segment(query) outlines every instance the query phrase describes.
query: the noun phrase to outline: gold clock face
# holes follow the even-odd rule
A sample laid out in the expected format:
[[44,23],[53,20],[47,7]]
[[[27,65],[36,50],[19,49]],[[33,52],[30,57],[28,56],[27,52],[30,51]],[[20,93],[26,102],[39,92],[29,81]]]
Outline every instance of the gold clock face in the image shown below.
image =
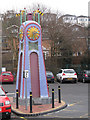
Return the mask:
[[23,28],[20,28],[19,35],[20,41],[23,41],[23,35],[24,37],[23,32]]
[[40,32],[38,28],[34,26],[30,26],[32,27],[29,27],[27,31],[27,35],[28,39],[29,39],[34,41],[38,39],[40,35]]

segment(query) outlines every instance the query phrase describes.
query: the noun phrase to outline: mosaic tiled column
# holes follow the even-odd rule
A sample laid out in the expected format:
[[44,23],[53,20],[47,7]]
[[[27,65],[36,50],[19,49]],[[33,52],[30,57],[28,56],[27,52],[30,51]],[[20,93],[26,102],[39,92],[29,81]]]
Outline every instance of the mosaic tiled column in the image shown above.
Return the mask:
[[[35,98],[41,97],[41,98],[45,97],[49,97],[48,89],[47,85],[46,74],[44,61],[42,47],[42,40],[41,27],[37,22],[33,21],[27,21],[23,23],[22,22],[19,33],[20,37],[19,46],[19,52],[18,67],[17,74],[16,89],[18,89],[19,93],[19,97],[21,98],[25,98],[26,91],[27,93],[27,98],[29,98],[30,91],[32,91],[32,97]],[[23,78],[23,72],[24,70],[28,70],[29,75],[28,78]],[[24,87],[27,86],[27,88]],[[25,85],[26,84],[28,85]]]

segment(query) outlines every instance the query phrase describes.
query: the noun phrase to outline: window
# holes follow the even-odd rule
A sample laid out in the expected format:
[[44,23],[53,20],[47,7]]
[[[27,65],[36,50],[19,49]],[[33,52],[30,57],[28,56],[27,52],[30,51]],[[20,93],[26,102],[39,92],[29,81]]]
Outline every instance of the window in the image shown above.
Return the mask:
[[4,96],[3,95],[5,96],[5,94],[1,87],[0,88],[0,96]]
[[75,71],[73,70],[65,70],[64,73],[75,73]]
[[79,19],[82,21],[84,21],[84,19]]
[[2,75],[10,75],[10,73],[2,73]]
[[62,70],[60,70],[59,73],[62,73]]
[[66,16],[66,20],[69,20],[68,16],[67,18]]
[[46,70],[46,75],[49,76],[49,75],[53,76],[53,73],[51,72],[47,72]]
[[73,19],[76,20],[76,18]]
[[38,42],[34,42],[36,43],[29,42],[29,50],[38,50]]
[[79,29],[80,28],[77,27],[73,28],[73,31],[79,31]]

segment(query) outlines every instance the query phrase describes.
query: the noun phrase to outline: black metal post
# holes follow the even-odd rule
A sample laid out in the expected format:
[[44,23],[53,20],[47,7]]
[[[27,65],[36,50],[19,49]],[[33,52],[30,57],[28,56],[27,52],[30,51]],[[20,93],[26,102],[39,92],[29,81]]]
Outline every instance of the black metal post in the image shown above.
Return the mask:
[[49,89],[49,83],[48,85],[48,91]]
[[30,113],[32,113],[32,92],[30,92]]
[[54,108],[54,89],[52,89],[52,108]]
[[16,109],[18,109],[18,88],[16,91]]
[[61,103],[61,89],[59,85],[58,87],[58,93],[59,103]]

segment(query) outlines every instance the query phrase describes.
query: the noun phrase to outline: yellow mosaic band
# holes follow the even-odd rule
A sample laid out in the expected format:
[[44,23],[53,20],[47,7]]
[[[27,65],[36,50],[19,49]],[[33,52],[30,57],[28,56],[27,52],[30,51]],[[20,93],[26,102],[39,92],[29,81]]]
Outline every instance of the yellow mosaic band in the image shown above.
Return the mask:
[[35,13],[39,13],[39,14],[43,15],[43,13],[41,11],[37,10],[34,11],[34,15],[35,17]]
[[21,15],[20,14],[19,12],[17,15],[16,13],[16,17]]

